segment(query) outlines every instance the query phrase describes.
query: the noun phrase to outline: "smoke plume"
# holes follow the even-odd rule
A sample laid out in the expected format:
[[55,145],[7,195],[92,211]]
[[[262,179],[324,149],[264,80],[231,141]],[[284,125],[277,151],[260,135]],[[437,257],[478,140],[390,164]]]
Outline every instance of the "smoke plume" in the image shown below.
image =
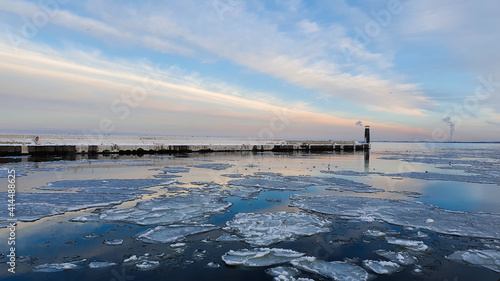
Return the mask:
[[448,117],[450,116],[446,117],[442,119],[450,128],[450,141],[452,141],[453,136],[455,129],[455,124],[452,122],[450,117]]

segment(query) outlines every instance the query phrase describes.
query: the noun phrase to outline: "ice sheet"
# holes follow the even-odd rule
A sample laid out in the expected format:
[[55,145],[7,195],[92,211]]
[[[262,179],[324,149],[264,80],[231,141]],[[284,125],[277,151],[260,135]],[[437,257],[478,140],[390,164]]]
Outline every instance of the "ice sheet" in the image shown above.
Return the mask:
[[212,193],[209,195],[180,195],[163,198],[154,198],[147,201],[139,202],[135,207],[119,210],[108,210],[100,214],[85,216],[73,219],[77,221],[96,221],[109,222],[107,221],[130,223],[141,225],[160,225],[183,224],[197,224],[204,223],[209,215],[223,212],[233,204],[223,201],[223,196],[216,193]]
[[124,193],[131,194],[152,193],[152,191],[142,190],[144,188],[163,185],[169,185],[178,181],[174,179],[107,179],[103,180],[65,180],[53,182],[49,182],[46,186],[36,188],[41,190],[62,191],[69,191],[67,190],[76,191],[82,193],[99,193],[103,194],[108,193]]
[[305,189],[307,187],[314,185],[313,183],[298,182],[294,182],[280,179],[276,178],[247,178],[243,179],[230,180],[228,183],[230,185],[235,185],[255,187],[260,187],[268,189],[277,190],[288,190],[297,191]]
[[443,209],[430,205],[412,201],[372,198],[329,196],[324,196],[310,197],[299,195],[291,196],[292,201],[290,206],[297,207],[304,210],[313,211],[325,214],[334,215],[342,218],[351,219],[360,219],[366,221],[371,221],[375,220],[384,221],[391,224],[430,230],[438,233],[486,238],[496,238],[500,237],[500,224],[492,224],[491,221],[500,221],[500,214],[478,213],[456,212]]
[[186,167],[165,167],[161,169],[159,169],[166,173],[188,173],[190,169]]
[[227,177],[230,178],[241,178],[244,176],[241,174],[222,174],[221,176]]
[[292,267],[287,267],[279,266],[281,267],[277,267],[266,269],[266,273],[274,277],[273,280],[276,281],[314,281],[313,279],[297,277],[298,276],[300,272],[296,269]]
[[460,182],[465,182],[485,184],[500,184],[500,178],[496,177],[487,176],[481,175],[465,175],[449,174],[429,172],[406,172],[402,173],[384,174],[384,176],[395,177],[411,178],[427,180],[455,181]]
[[85,260],[81,260],[79,261],[75,261],[63,263],[56,263],[44,264],[36,266],[33,267],[33,272],[38,272],[49,273],[63,271],[75,269],[81,267],[81,263],[87,261]]
[[363,266],[378,274],[391,274],[399,271],[402,270],[401,266],[397,263],[390,261],[382,261],[368,260],[364,260],[363,262]]
[[235,215],[231,221],[226,222],[224,230],[229,232],[233,232],[240,237],[246,242],[255,246],[265,246],[284,241],[292,241],[303,236],[310,236],[318,233],[331,231],[331,222],[323,219],[315,215],[302,213],[277,212],[275,213],[240,213]]
[[[44,217],[60,214],[70,211],[74,211],[94,207],[99,207],[110,206],[123,203],[123,202],[140,198],[140,196],[131,194],[100,194],[99,196],[89,193],[28,193],[18,192],[16,195],[16,208],[15,212],[17,221],[35,221]],[[0,222],[5,221],[9,218],[7,210],[0,210]],[[0,193],[0,197],[7,203],[7,192]]]
[[16,172],[12,173],[9,173],[9,170],[13,169],[11,168],[0,168],[0,178],[6,178],[10,175],[15,175],[15,177],[18,177],[27,176],[26,172],[23,170],[15,168],[14,171]]
[[94,261],[89,264],[89,268],[93,269],[104,268],[110,267],[116,265],[118,265],[117,264],[113,262],[103,261]]
[[294,259],[302,257],[305,253],[302,253],[287,249],[273,248],[258,248],[250,250],[246,249],[235,251],[231,250],[222,256],[222,260],[228,265],[239,265],[251,267],[258,267],[269,266],[289,262]]
[[260,187],[275,190],[284,190],[299,191],[311,186],[327,186],[327,189],[332,188],[342,191],[363,192],[370,193],[383,191],[383,189],[373,188],[369,185],[362,183],[346,179],[331,177],[320,177],[298,176],[282,176],[278,173],[259,172],[261,173],[255,173],[256,176],[248,176],[244,179],[236,179],[228,182],[229,185],[238,185],[254,187]]
[[103,243],[104,244],[112,246],[115,246],[122,245],[124,241],[123,239],[111,239],[109,240],[104,240]]
[[178,241],[190,235],[206,232],[219,228],[213,225],[188,226],[182,225],[178,226],[160,226],[146,230],[146,231],[136,234],[135,238],[141,241],[148,243],[170,243]]
[[410,265],[414,264],[418,261],[416,257],[413,256],[406,252],[396,252],[384,250],[378,250],[374,252],[378,255],[388,259],[391,261],[395,262],[402,265]]
[[347,170],[336,171],[324,170],[319,171],[322,173],[329,174],[341,175],[348,176],[367,176],[368,174],[364,172],[360,172]]
[[485,249],[487,250],[483,250],[472,249],[465,251],[458,251],[446,257],[447,259],[466,262],[467,263],[484,267],[496,272],[500,272],[500,251]]
[[391,237],[386,237],[387,242],[390,244],[399,246],[415,252],[423,252],[427,251],[428,247],[427,245],[426,245],[421,241],[410,240],[402,239]]
[[202,168],[216,170],[224,170],[228,168],[234,166],[230,164],[214,163],[205,163],[203,164],[194,165],[194,167],[198,168]]
[[356,265],[344,262],[338,261],[333,261],[329,262],[321,260],[319,260],[314,257],[303,257],[291,261],[291,264],[297,268],[306,271],[321,275],[328,278],[339,281],[364,281],[368,280],[369,275],[364,269]]

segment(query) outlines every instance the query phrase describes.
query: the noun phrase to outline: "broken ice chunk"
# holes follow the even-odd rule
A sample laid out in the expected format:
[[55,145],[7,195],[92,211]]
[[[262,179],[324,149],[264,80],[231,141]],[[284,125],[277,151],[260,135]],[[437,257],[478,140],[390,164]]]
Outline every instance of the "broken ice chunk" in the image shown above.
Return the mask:
[[[439,233],[456,235],[461,236],[469,236],[485,238],[496,238],[500,237],[500,224],[492,224],[491,221],[500,221],[500,214],[456,212],[442,209],[431,205],[413,201],[386,199],[354,197],[338,196],[319,196],[311,197],[300,195],[295,195],[291,197],[290,206],[299,208],[304,210],[313,211],[325,214],[335,215],[347,219],[356,219],[369,218],[386,222],[394,225],[407,226],[434,231]],[[434,223],[425,223],[426,218],[433,218]]]
[[140,270],[150,270],[155,268],[159,266],[160,265],[159,261],[153,261],[147,260],[136,264],[136,267]]
[[446,258],[451,260],[462,261],[474,265],[478,265],[500,273],[500,251],[490,250],[481,250],[472,249],[465,251],[458,251],[446,257]]
[[217,170],[224,170],[234,165],[229,164],[213,163],[205,163],[203,164],[194,165],[194,167],[199,168],[203,168]]
[[309,236],[323,232],[327,232],[331,230],[331,222],[323,219],[315,215],[300,213],[277,212],[275,213],[240,213],[235,215],[231,221],[226,222],[224,229],[226,231],[233,231],[239,236],[243,238],[246,243],[257,246],[266,246],[283,241],[292,241],[303,236]]
[[413,256],[406,252],[397,252],[382,250],[378,250],[373,253],[375,253],[380,256],[384,257],[392,261],[402,265],[410,265],[414,264],[418,261],[416,257]]
[[376,230],[373,230],[369,229],[370,230],[365,231],[363,234],[367,236],[378,237],[378,238],[386,236],[386,234],[387,233]]
[[212,225],[201,225],[199,226],[160,226],[152,228],[140,233],[136,234],[135,237],[137,239],[147,243],[169,243],[177,241],[187,236],[200,233],[207,232],[218,228]]
[[391,274],[397,272],[401,270],[401,266],[398,264],[394,262],[390,261],[380,261],[368,260],[364,260],[363,263],[364,266],[374,272],[378,274]]
[[281,275],[290,277],[294,277],[298,275],[299,273],[300,272],[296,269],[292,267],[286,267],[280,266],[278,267],[270,268],[266,270],[266,273],[272,276],[277,277]]
[[251,267],[260,267],[267,266],[289,262],[294,259],[301,257],[305,254],[288,249],[272,248],[258,248],[250,250],[246,249],[237,251],[231,250],[222,256],[222,260],[228,265],[241,265]]
[[82,261],[78,261],[63,263],[58,263],[44,264],[36,266],[33,269],[34,272],[47,272],[45,273],[53,272],[57,272],[62,271],[75,269],[81,267],[77,264],[86,260],[80,260]]
[[45,190],[55,190],[60,191],[75,190],[82,193],[102,193],[107,194],[107,193],[130,194],[153,193],[151,191],[143,190],[141,189],[162,185],[169,185],[178,181],[174,179],[106,179],[104,180],[65,180],[50,182],[45,186],[39,187],[36,189]]
[[367,176],[368,174],[364,172],[360,172],[348,170],[334,171],[321,170],[320,172],[322,173],[331,174],[341,175],[348,176]]
[[421,241],[410,240],[400,239],[392,237],[386,237],[387,242],[390,244],[400,246],[412,251],[421,252],[428,250],[428,246],[426,245]]
[[189,172],[190,169],[185,167],[166,167],[160,170],[164,171],[162,172],[169,173],[185,173]]
[[307,187],[314,185],[313,183],[297,182],[282,179],[278,178],[247,178],[243,179],[230,180],[228,183],[230,185],[237,185],[255,187],[259,187],[276,190],[286,190],[297,191],[305,189]]
[[244,176],[241,174],[222,174],[221,176],[232,178],[240,178]]
[[117,265],[117,264],[113,262],[103,261],[94,261],[89,264],[89,268],[95,269],[100,268],[104,268],[112,266]]
[[297,275],[299,275],[299,271],[296,269],[292,267],[283,267],[279,266],[281,267],[270,268],[266,270],[266,273],[274,277],[273,280],[276,281],[314,281],[314,280],[307,278],[296,278]]
[[123,243],[123,239],[113,239],[109,240],[104,240],[103,244],[114,246],[118,245],[122,245]]
[[208,264],[207,262],[207,267],[212,268],[219,268],[220,266],[220,264],[213,262],[209,262]]
[[356,265],[344,262],[338,261],[333,261],[329,262],[321,260],[319,260],[314,257],[303,257],[291,261],[291,264],[297,268],[302,270],[321,275],[328,278],[339,281],[364,281],[368,280],[369,275],[364,269]]
[[232,186],[226,190],[225,191],[228,195],[232,197],[249,198],[255,198],[255,194],[256,195],[262,191],[262,190],[263,189],[254,187],[236,186]]
[[177,223],[188,224],[199,224],[206,221],[206,216],[224,211],[233,204],[221,200],[224,197],[220,194],[212,193],[208,195],[204,194],[200,195],[180,195],[163,198],[154,198],[147,201],[140,202],[134,207],[126,209],[116,210],[109,210],[99,215],[92,215],[84,217],[87,221],[107,221],[131,223],[142,225],[168,225]]

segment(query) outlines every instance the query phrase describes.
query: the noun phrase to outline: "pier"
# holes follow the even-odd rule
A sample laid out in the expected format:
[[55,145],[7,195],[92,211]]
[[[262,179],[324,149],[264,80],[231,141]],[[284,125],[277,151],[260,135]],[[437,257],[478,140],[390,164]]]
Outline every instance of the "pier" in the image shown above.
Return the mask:
[[45,155],[90,154],[142,154],[165,153],[198,152],[212,152],[253,151],[365,151],[370,149],[370,144],[353,141],[341,141],[295,140],[273,139],[215,137],[172,137],[150,136],[96,136],[74,135],[0,135],[0,156]]

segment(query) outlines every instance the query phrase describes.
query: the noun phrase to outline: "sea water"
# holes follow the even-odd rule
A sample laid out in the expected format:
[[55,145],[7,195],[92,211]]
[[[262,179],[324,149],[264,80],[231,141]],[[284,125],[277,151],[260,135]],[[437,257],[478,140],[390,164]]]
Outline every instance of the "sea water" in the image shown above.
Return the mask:
[[[4,181],[1,197],[6,207],[0,210],[0,233],[2,248],[0,278],[8,280],[354,280],[497,280],[500,276],[500,148],[500,144],[372,143],[371,152],[279,153],[275,152],[191,153],[166,155],[70,157],[0,157],[0,180]],[[7,172],[13,168],[18,176],[16,190],[16,273],[8,272],[8,246]]]

